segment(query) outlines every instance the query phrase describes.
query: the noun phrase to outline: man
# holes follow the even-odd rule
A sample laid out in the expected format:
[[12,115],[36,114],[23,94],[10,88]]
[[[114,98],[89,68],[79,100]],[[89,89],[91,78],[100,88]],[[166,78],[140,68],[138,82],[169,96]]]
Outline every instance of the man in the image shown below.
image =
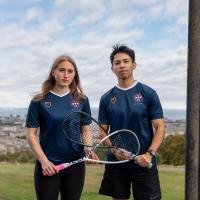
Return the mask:
[[[131,130],[137,134],[141,144],[141,149],[140,154],[135,162],[131,161],[127,164],[113,165],[106,165],[104,175],[99,192],[101,194],[111,196],[115,200],[122,200],[129,199],[130,195],[130,189],[132,184],[133,195],[135,200],[161,200],[161,195],[160,186],[156,162],[156,153],[164,137],[164,124],[162,108],[158,97],[155,90],[135,80],[133,76],[133,72],[136,67],[135,58],[135,54],[133,50],[126,46],[116,44],[113,48],[110,58],[113,73],[116,75],[118,82],[116,86],[115,86],[101,97],[99,111],[99,121],[106,131],[112,132],[123,128]],[[152,161],[153,165],[151,169],[147,168],[147,167]]]

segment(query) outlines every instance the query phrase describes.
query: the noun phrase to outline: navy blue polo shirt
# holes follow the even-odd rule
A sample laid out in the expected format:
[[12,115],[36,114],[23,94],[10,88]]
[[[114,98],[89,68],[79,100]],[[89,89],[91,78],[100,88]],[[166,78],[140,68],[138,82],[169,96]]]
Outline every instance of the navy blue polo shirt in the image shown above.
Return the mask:
[[81,101],[76,101],[70,93],[60,96],[50,91],[45,98],[39,102],[31,101],[29,107],[26,122],[26,128],[39,128],[39,141],[42,148],[47,158],[55,164],[59,164],[65,162],[67,162],[78,159],[84,155],[83,146],[79,145],[79,149],[75,148],[75,145],[65,137],[62,128],[62,124],[65,117],[69,114],[74,111],[82,111],[87,113],[91,116],[89,101],[87,97]]
[[160,101],[157,94],[155,90],[146,85],[139,82],[135,82],[131,87],[125,89],[118,87],[120,86],[115,86],[107,92],[101,97],[99,109],[99,114],[98,119],[100,124],[110,125],[110,133],[120,129],[128,129],[134,131],[138,137],[141,144],[141,149],[140,153],[144,153],[149,147],[152,141],[153,135],[154,134],[152,124],[152,120],[163,118],[163,112]]

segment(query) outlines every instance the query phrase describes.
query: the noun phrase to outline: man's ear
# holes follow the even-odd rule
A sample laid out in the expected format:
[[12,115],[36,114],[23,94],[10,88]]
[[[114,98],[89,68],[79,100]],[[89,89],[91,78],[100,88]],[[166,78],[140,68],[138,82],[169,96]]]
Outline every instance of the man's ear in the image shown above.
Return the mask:
[[133,62],[133,69],[135,70],[137,65],[136,62]]
[[113,65],[111,67],[112,72],[115,73],[115,71]]

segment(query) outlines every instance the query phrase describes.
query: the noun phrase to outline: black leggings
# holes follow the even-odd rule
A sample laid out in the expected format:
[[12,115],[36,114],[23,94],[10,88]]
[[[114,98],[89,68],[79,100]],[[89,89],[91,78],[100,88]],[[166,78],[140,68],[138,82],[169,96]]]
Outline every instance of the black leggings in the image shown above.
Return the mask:
[[62,200],[80,200],[81,194],[83,189],[85,176],[85,166],[84,162],[79,163],[72,166],[61,171],[57,174],[50,176],[43,176],[42,173],[42,169],[40,164],[38,160],[37,162],[36,160],[34,177],[35,185],[35,189],[37,197],[38,200],[58,200],[59,191],[60,192]]

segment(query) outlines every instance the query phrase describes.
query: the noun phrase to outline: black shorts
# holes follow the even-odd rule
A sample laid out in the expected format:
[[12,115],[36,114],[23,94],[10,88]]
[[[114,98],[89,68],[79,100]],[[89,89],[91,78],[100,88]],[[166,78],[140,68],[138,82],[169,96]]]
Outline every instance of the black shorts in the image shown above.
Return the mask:
[[99,192],[99,194],[110,196],[117,199],[129,199],[130,197],[130,192],[131,186],[132,184],[132,188],[134,200],[160,200],[161,198],[160,182],[159,181],[158,172],[157,168],[150,169],[141,167],[132,169],[128,168],[121,168],[114,166],[109,165],[111,166],[106,165],[104,175]]
[[85,172],[85,166],[84,162],[79,163],[71,166],[61,171],[57,174],[50,176],[43,176],[42,173],[41,164],[37,161],[36,161],[34,177],[36,195],[38,200],[58,200],[58,196],[60,191],[61,199],[64,200],[80,200],[81,195],[84,184]]

